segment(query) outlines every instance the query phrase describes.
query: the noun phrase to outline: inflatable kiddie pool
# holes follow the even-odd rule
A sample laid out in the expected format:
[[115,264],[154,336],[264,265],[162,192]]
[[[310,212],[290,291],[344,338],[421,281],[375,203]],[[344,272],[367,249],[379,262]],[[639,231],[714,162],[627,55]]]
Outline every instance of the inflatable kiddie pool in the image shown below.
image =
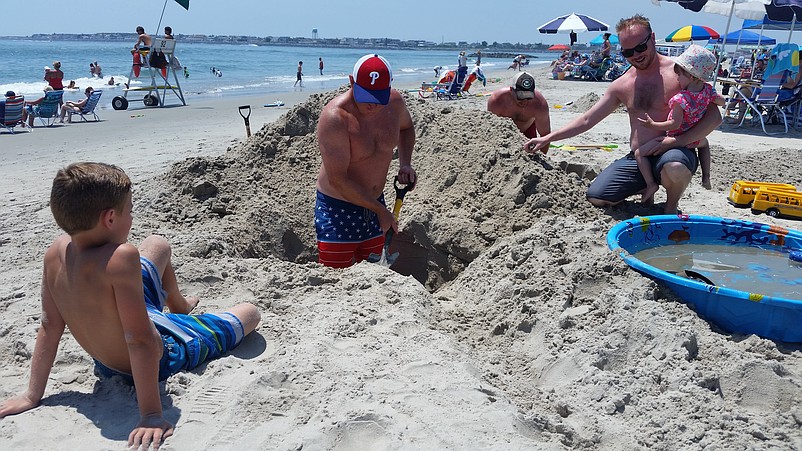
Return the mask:
[[[799,231],[758,223],[717,217],[688,215],[661,215],[634,218],[617,224],[608,232],[607,239],[609,248],[620,253],[626,263],[634,269],[665,284],[687,303],[692,305],[698,314],[728,332],[755,334],[762,337],[785,342],[802,342],[802,299],[791,299],[765,293],[772,293],[771,287],[761,281],[757,273],[749,292],[715,285],[711,278],[707,281],[695,280],[690,270],[685,274],[668,272],[646,263],[633,255],[640,251],[660,246],[681,246],[690,244],[736,246],[751,246],[796,257],[802,246],[802,235]],[[799,272],[797,279],[785,278],[781,283],[789,284],[794,292],[802,288],[802,267],[797,268],[789,267],[793,275],[798,268]]]

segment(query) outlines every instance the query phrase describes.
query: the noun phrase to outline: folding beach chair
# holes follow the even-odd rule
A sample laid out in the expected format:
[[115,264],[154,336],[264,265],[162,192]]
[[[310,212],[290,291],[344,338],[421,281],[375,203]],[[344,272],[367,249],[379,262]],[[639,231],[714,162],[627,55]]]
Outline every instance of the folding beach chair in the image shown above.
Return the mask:
[[588,66],[582,66],[580,71],[580,75],[583,80],[604,81],[607,73],[611,67],[614,63],[611,58],[604,58],[597,67]]
[[53,125],[60,112],[60,106],[62,102],[63,92],[62,90],[46,91],[44,100],[40,103],[36,105],[26,105],[26,108],[28,115],[39,119],[43,126],[49,127]]
[[14,128],[19,125],[25,126],[22,118],[23,114],[24,98],[23,96],[18,96],[12,99],[7,98],[5,101],[5,109],[1,126],[6,129],[12,134],[14,134]]
[[87,122],[89,121],[86,116],[92,115],[94,117],[94,121],[99,121],[99,117],[95,112],[95,110],[103,91],[101,90],[95,90],[90,95],[85,105],[82,107],[80,112],[69,110],[67,112],[70,118],[75,114],[79,115],[83,122]]
[[[762,83],[759,93],[754,98],[742,98],[746,105],[746,113],[751,113],[752,122],[755,123],[759,122],[764,132],[768,135],[778,133],[769,133],[766,129],[766,123],[776,123],[781,122],[784,126],[784,133],[788,133],[788,122],[785,112],[778,99],[778,93],[785,77],[785,71],[772,74]],[[739,124],[742,125],[746,119],[746,114],[744,114]]]

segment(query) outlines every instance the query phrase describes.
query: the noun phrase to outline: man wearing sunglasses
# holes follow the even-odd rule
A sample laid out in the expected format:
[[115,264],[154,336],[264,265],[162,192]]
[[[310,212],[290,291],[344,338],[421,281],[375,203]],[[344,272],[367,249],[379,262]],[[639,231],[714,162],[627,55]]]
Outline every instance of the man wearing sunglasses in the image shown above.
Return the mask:
[[647,128],[641,124],[638,118],[645,118],[647,114],[655,120],[666,120],[669,110],[667,101],[680,91],[679,81],[674,71],[674,61],[656,52],[653,33],[648,19],[641,15],[636,15],[630,18],[620,20],[616,27],[622,49],[621,53],[633,68],[611,83],[603,96],[589,111],[560,129],[539,138],[530,139],[523,145],[527,152],[547,151],[549,142],[555,142],[576,136],[590,129],[616,110],[621,104],[625,105],[629,116],[630,128],[630,153],[604,169],[588,188],[587,197],[592,204],[601,207],[616,205],[632,195],[641,193],[646,186],[633,154],[635,149],[639,149],[642,155],[649,156],[654,174],[666,191],[665,214],[674,214],[678,213],[678,203],[698,166],[698,159],[694,150],[683,147],[705,137],[721,123],[721,115],[716,105],[711,103],[704,117],[692,128],[685,133],[674,137],[666,137],[664,132]]

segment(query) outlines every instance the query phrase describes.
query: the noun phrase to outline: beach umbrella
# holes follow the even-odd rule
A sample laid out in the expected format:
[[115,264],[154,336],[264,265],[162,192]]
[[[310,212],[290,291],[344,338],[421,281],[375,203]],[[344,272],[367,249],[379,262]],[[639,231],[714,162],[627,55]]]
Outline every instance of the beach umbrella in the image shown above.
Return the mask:
[[721,36],[716,31],[709,27],[698,25],[686,25],[670,33],[665,39],[666,42],[692,41],[697,40],[704,40],[717,39]]
[[[604,40],[604,33],[600,34],[595,38],[589,42],[589,45],[602,45]],[[618,45],[619,41],[617,35],[611,34],[609,40],[612,46],[613,45]]]
[[551,46],[546,50],[557,50],[559,51],[570,50],[570,47],[566,45],[562,44],[556,44]]
[[558,17],[544,24],[538,28],[538,32],[547,34],[564,33],[575,33],[593,31],[608,31],[608,25],[598,20],[586,15],[572,13],[568,15]]
[[[697,12],[702,11],[724,15],[728,16],[725,32],[725,37],[729,32],[733,15],[746,19],[760,19],[764,13],[768,14],[767,5],[771,4],[772,0],[662,0],[679,4],[681,7]],[[723,52],[719,55],[717,65],[714,73],[713,84],[716,82]],[[661,0],[652,0],[653,4],[659,5]],[[726,44],[726,38],[722,43],[722,49]]]

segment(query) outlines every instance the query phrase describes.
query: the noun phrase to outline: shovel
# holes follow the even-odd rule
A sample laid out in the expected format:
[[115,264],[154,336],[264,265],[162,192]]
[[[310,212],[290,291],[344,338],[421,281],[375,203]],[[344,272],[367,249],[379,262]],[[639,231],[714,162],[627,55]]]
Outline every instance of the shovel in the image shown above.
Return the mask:
[[[249,119],[251,111],[250,105],[246,105],[242,106],[239,106],[239,113],[243,118],[245,123],[247,135],[249,137],[251,137],[251,133]],[[243,114],[243,109],[244,111],[245,109],[247,114]]]
[[[398,252],[389,255],[389,250],[393,235],[394,235],[394,230],[390,227],[385,236],[385,243],[381,255],[373,254],[373,253],[368,256],[367,262],[376,263],[389,268],[396,260],[399,254]],[[398,186],[398,178],[397,175],[394,179],[394,187],[396,191],[396,198],[393,210],[394,217],[397,221],[399,216],[400,210],[403,203],[403,199],[407,192],[414,188],[414,183],[407,184],[403,187]]]
[[618,144],[602,144],[580,145],[567,145],[569,144],[558,145],[550,144],[549,148],[553,148],[563,150],[572,151],[580,149],[582,150],[591,149],[599,149],[610,152],[618,148]]

